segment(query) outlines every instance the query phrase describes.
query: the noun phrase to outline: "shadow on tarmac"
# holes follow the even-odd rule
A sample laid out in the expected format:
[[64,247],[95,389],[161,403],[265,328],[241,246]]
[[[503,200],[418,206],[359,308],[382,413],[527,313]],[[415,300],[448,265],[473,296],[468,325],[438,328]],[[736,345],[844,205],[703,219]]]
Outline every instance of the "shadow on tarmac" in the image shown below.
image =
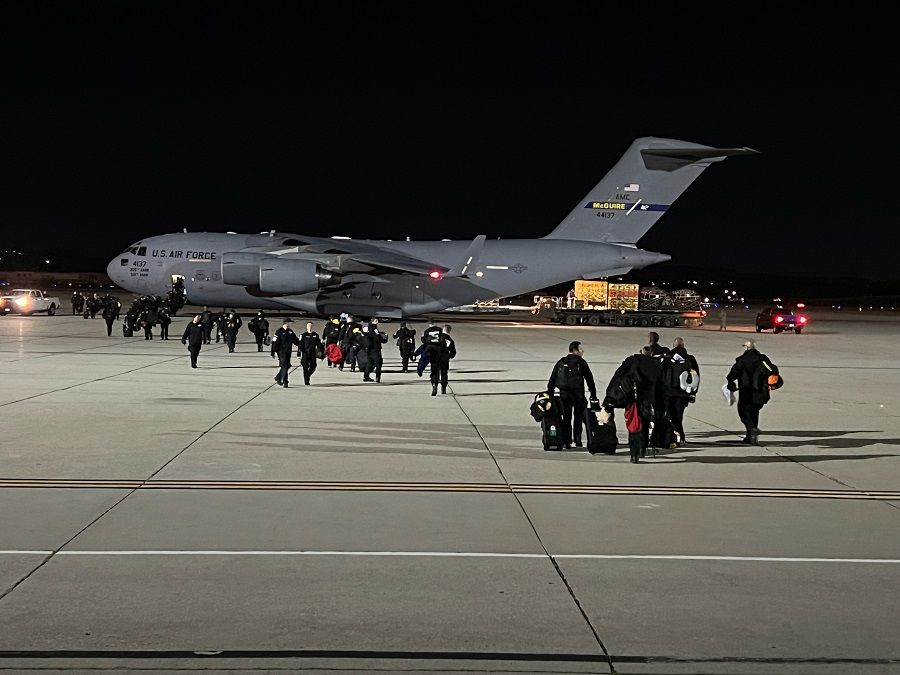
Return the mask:
[[882,454],[870,454],[816,455],[769,455],[747,456],[702,456],[682,457],[659,455],[656,459],[662,459],[676,463],[728,464],[741,463],[755,464],[776,463],[790,461],[801,463],[809,463],[827,461],[860,460],[890,457],[896,457],[896,454],[884,453]]

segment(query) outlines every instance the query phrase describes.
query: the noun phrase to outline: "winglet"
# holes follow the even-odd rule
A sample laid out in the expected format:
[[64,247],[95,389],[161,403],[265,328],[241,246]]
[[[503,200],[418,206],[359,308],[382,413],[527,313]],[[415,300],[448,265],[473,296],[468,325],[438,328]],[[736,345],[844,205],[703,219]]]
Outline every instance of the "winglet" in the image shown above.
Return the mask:
[[447,277],[466,277],[470,271],[474,271],[477,267],[486,239],[486,235],[478,235],[469,245],[460,261],[449,271],[442,276]]

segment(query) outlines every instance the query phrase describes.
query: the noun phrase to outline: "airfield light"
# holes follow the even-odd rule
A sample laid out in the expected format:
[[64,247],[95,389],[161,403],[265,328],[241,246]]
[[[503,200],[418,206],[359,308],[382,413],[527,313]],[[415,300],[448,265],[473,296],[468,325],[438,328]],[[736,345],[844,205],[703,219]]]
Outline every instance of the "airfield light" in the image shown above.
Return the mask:
[[432,271],[431,273],[430,271],[429,277],[434,280],[440,280],[442,276],[440,272],[436,271]]
[[478,271],[477,273],[476,271],[476,277],[480,278],[484,276],[484,274],[482,271]]

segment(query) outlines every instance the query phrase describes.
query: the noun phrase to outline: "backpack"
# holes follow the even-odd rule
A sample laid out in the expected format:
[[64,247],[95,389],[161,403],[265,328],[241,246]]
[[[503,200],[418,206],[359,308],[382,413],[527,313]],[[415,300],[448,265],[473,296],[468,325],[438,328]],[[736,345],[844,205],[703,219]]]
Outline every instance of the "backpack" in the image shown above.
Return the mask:
[[625,408],[635,401],[635,384],[633,379],[626,373],[619,373],[613,377],[606,390],[606,396],[604,400],[604,404],[617,408]]
[[687,362],[673,359],[668,363],[667,374],[667,383],[671,390],[683,392],[688,395],[692,395],[696,393],[699,388],[700,379],[698,374],[695,370],[691,369]]
[[559,390],[566,390],[583,391],[584,385],[584,381],[577,363],[564,358],[559,361],[556,366],[556,385]]
[[536,422],[541,422],[544,417],[548,414],[558,416],[559,411],[554,409],[556,406],[556,397],[551,396],[548,392],[543,392],[535,395],[534,400],[530,407],[530,414]]
[[760,355],[759,362],[751,374],[751,385],[753,390],[759,392],[766,392],[780,388],[783,384],[783,380],[779,373],[778,367],[770,361],[766,355]]

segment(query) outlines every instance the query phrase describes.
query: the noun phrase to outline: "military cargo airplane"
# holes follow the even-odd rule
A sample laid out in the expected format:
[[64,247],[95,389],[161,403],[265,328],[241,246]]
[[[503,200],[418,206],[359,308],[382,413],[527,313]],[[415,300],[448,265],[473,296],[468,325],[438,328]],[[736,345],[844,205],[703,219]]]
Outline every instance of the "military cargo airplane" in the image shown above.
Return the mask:
[[497,298],[512,296],[576,279],[595,279],[621,274],[671,259],[669,255],[643,250],[635,245],[681,194],[709,166],[730,156],[756,154],[749,148],[717,148],[671,139],[648,137],[636,139],[618,162],[549,235],[538,239],[489,240],[482,234],[471,241],[379,241],[270,232],[255,234],[184,232],[146,238],[132,245],[108,264],[107,272],[114,283],[138,294],[164,294],[177,279],[182,279],[188,300],[192,304],[296,311],[324,315],[348,311],[356,315],[401,318]]

